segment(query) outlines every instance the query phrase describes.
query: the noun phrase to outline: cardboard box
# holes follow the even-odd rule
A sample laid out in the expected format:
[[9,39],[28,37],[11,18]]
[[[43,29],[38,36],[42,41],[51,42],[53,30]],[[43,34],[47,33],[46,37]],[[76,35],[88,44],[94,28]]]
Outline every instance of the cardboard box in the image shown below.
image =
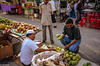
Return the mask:
[[[5,46],[2,48],[0,48],[0,60],[5,59],[3,58],[7,58],[13,56],[13,47],[11,43],[7,40],[2,40],[4,41],[0,41],[0,45],[1,45]],[[6,45],[8,47],[5,47]]]

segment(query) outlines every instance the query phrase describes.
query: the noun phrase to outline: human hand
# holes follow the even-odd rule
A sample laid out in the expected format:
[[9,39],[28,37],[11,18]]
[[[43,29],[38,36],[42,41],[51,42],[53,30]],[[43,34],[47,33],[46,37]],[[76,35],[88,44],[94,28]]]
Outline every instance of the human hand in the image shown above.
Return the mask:
[[49,49],[49,51],[58,51],[55,49],[51,49],[53,48]]
[[38,47],[40,47],[44,45],[44,43],[40,43],[39,45],[38,43]]
[[69,44],[65,46],[65,49],[69,49],[70,45]]

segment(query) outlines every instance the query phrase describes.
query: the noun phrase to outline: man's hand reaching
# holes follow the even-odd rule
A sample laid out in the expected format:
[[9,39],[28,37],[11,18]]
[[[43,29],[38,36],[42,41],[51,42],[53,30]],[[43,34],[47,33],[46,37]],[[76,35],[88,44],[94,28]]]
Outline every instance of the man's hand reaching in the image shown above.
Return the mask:
[[39,45],[38,43],[38,47],[40,47],[44,45],[44,43],[40,43]]
[[70,45],[69,44],[65,46],[65,49],[69,49]]
[[49,49],[49,51],[58,51],[55,49],[51,49],[53,48]]

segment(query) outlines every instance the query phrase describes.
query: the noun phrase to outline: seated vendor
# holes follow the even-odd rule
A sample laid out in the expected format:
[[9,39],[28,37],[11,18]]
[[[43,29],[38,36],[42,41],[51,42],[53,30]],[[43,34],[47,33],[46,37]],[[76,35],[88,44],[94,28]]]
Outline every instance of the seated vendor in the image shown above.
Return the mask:
[[35,42],[33,41],[35,38],[35,32],[32,30],[28,30],[26,34],[26,39],[23,41],[21,49],[21,56],[20,54],[21,63],[25,66],[31,66],[31,62],[32,58],[34,55],[34,51],[42,52],[45,51],[55,51],[55,49],[46,49],[38,48],[40,47],[44,44],[40,43],[38,47]]
[[[71,19],[67,19],[66,24],[64,27],[63,32],[61,36],[62,37],[61,42],[65,47],[65,49],[68,49],[72,52],[77,52],[79,48],[79,46],[81,42],[81,37],[79,28],[77,26],[73,25],[73,20]],[[66,35],[67,35],[67,36],[66,37]]]

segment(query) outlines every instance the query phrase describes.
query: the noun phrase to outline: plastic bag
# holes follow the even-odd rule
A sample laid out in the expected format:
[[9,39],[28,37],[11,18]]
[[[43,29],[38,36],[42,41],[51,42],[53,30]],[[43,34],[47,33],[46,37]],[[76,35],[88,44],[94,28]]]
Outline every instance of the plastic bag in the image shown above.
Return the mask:
[[[47,66],[53,66],[51,65],[56,66],[56,64],[61,66],[65,66],[63,63],[64,56],[64,52],[65,51],[61,50],[61,53],[58,53],[54,51],[48,51],[42,52],[34,56],[33,57],[32,62],[32,66],[44,66],[45,63]],[[50,65],[50,63],[51,63],[51,64]]]
[[47,49],[48,49],[48,48],[45,44],[40,48]]

